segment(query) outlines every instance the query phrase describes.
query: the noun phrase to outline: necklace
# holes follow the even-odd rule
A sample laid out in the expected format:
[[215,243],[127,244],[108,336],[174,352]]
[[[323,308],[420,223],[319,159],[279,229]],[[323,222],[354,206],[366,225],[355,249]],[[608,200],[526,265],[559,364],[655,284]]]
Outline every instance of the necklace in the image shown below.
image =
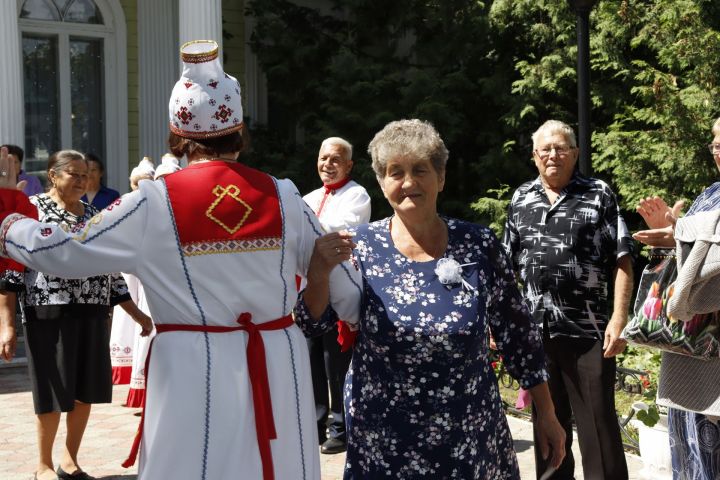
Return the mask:
[[218,157],[202,157],[197,159],[190,162],[188,162],[192,164],[199,163],[203,163],[207,162],[216,161],[235,162],[237,158],[231,158],[220,156]]

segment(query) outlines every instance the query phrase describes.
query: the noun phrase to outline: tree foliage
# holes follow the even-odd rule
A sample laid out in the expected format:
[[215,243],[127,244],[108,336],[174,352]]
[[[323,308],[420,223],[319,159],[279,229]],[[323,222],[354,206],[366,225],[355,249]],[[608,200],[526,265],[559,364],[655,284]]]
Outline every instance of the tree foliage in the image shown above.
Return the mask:
[[[275,174],[290,176],[304,193],[317,185],[314,165],[320,141],[327,136],[341,135],[355,145],[355,175],[374,195],[374,219],[389,212],[376,185],[365,150],[372,136],[390,120],[415,117],[433,122],[451,150],[447,181],[440,208],[444,213],[491,222],[502,204],[493,189],[509,184],[512,189],[536,175],[531,158],[531,134],[545,119],[556,118],[575,125],[577,108],[575,15],[566,1],[554,0],[328,0],[323,9],[304,7],[286,0],[251,0],[247,8],[257,21],[251,43],[267,76],[273,122],[268,129],[253,132],[255,151],[248,161],[261,163]],[[719,112],[720,6],[713,0],[600,0],[591,13],[592,162],[595,170],[614,186],[625,208],[631,209],[638,199],[649,194],[693,198],[718,175],[705,146],[711,138],[709,129]],[[468,206],[480,197],[488,197],[481,212],[472,211]]]

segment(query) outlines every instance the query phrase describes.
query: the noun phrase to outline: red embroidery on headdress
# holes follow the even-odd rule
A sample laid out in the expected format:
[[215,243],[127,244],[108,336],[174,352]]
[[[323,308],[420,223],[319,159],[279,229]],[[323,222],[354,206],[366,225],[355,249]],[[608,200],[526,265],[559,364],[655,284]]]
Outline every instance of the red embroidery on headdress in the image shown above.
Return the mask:
[[44,237],[50,236],[52,233],[52,229],[48,227],[44,228],[43,227],[40,231],[41,235]]
[[219,82],[213,79],[208,84],[211,88],[216,89]]
[[180,110],[176,113],[176,117],[181,120],[181,121],[184,125],[188,125],[190,121],[191,120],[196,116],[191,113],[193,112],[188,111],[187,107],[180,107]]
[[193,86],[193,83],[191,82],[186,82],[183,84],[187,87],[185,88],[188,89],[192,86]]
[[222,123],[227,123],[229,119],[233,112],[234,111],[223,104],[218,109],[212,117],[218,120]]

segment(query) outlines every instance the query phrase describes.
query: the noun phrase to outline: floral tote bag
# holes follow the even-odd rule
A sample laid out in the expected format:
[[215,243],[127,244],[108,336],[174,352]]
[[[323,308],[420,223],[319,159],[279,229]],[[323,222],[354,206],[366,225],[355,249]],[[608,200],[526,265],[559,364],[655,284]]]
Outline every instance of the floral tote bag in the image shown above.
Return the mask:
[[677,276],[677,265],[673,248],[662,250],[654,250],[642,274],[634,308],[634,315],[623,330],[622,337],[631,343],[690,356],[707,359],[720,357],[720,320],[718,312],[697,315],[686,323],[667,316],[667,304],[674,291],[674,282]]

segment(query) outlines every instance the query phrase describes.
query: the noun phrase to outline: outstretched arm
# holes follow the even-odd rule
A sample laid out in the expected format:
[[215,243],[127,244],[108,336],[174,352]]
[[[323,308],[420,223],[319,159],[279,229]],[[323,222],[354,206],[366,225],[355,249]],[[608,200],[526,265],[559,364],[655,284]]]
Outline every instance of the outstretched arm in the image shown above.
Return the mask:
[[38,271],[65,278],[79,278],[121,271],[133,273],[139,260],[138,252],[142,247],[147,217],[147,200],[141,191],[136,191],[117,200],[96,216],[67,232],[55,224],[41,223],[35,220],[37,211],[22,192],[14,189],[16,172],[13,165],[9,163],[6,149],[0,149],[0,254]]

